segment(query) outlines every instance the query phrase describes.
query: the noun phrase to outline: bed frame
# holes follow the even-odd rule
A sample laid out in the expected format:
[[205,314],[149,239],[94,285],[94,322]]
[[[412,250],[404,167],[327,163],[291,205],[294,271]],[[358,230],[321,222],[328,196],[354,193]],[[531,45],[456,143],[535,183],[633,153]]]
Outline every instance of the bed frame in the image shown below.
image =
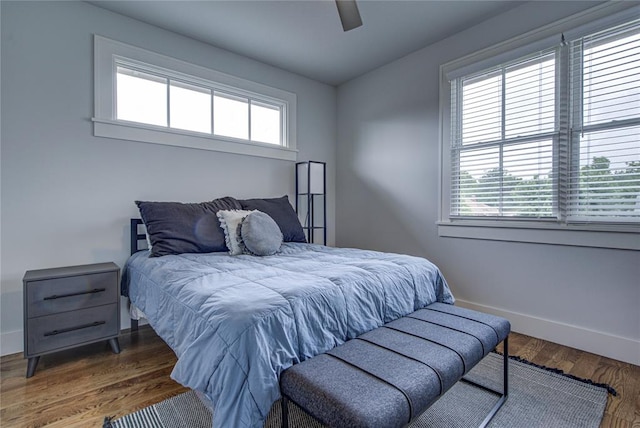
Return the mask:
[[139,226],[144,224],[142,220],[137,218],[130,218],[130,256],[137,252],[143,249],[139,245],[140,241],[146,241],[146,233],[139,233]]
[[[132,255],[139,251],[146,249],[139,245],[141,241],[146,242],[146,233],[140,233],[139,230],[140,225],[145,226],[142,220],[138,218],[130,218],[130,255]],[[131,331],[138,331],[138,320],[131,318]]]

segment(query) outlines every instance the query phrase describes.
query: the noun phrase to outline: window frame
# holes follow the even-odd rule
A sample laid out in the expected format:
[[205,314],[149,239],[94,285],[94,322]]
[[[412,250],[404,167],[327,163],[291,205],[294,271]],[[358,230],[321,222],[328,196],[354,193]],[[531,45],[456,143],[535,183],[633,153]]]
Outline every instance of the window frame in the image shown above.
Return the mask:
[[[546,26],[440,66],[440,109],[439,136],[440,144],[439,205],[438,236],[445,237],[576,246],[632,250],[640,250],[640,224],[609,222],[568,222],[563,218],[470,218],[450,216],[451,208],[451,120],[452,110],[450,80],[464,76],[547,49],[559,44],[561,33],[574,39],[629,21],[629,10],[640,13],[640,7],[626,4],[610,2]],[[566,70],[568,60],[566,55],[560,55],[561,66]],[[558,192],[569,191],[561,186],[556,186]],[[561,87],[559,91],[569,91],[568,87]],[[555,146],[555,156],[559,155]]]
[[[297,106],[296,94],[244,79],[120,42],[95,34],[94,39],[94,115],[92,119],[94,131],[94,136],[165,145],[223,152],[293,161],[297,160],[296,138]],[[173,80],[211,89],[212,102],[215,91],[247,98],[249,107],[252,101],[262,102],[279,107],[281,112],[281,145],[223,136],[213,134],[214,127],[211,134],[116,119],[116,67],[127,65],[141,71],[166,77]],[[251,126],[250,120],[248,124],[249,130]]]

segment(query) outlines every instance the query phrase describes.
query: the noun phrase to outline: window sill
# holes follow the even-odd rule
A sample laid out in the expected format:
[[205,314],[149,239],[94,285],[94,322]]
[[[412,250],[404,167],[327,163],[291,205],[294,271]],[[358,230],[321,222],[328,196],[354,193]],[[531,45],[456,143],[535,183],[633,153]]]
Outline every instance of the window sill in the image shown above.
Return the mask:
[[93,118],[94,128],[94,136],[125,140],[206,150],[270,158],[291,161],[297,161],[297,150],[290,149],[280,146],[264,143],[259,143],[195,133],[196,132],[183,131],[166,128],[160,128],[125,122]]
[[562,225],[555,223],[546,223],[542,222],[533,224],[527,222],[493,221],[460,220],[458,221],[442,221],[437,223],[439,237],[445,237],[542,244],[587,247],[627,250],[640,250],[640,229],[635,226],[624,226],[611,224],[601,225]]

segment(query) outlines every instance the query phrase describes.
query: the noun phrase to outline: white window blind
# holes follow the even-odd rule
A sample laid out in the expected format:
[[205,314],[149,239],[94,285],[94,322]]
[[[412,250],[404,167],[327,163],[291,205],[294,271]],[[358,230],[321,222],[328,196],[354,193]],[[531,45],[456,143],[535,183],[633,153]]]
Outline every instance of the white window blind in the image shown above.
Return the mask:
[[553,197],[553,187],[555,180],[553,169],[553,141],[557,136],[555,94],[557,51],[552,49],[469,76],[458,78],[452,82],[452,139],[451,216],[516,217],[550,217],[554,214]]
[[569,207],[569,221],[627,221],[640,220],[640,27],[639,20],[631,23],[571,42],[571,66],[573,115],[572,127],[573,165],[569,176],[571,196]]
[[474,73],[454,78],[451,82],[450,191],[450,218],[541,220],[563,223],[606,222],[640,223],[640,21],[636,20],[565,43],[560,34],[556,47]]

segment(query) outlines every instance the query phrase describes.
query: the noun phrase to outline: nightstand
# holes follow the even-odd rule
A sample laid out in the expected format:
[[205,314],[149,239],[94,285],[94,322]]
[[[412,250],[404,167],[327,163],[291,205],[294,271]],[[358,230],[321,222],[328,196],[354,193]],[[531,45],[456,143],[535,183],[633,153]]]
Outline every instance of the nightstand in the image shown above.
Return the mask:
[[120,269],[114,262],[27,271],[23,279],[24,313],[24,356],[28,359],[27,378],[33,376],[41,355],[59,351],[103,340],[108,340],[114,353],[120,353],[118,338],[120,330],[119,279]]

